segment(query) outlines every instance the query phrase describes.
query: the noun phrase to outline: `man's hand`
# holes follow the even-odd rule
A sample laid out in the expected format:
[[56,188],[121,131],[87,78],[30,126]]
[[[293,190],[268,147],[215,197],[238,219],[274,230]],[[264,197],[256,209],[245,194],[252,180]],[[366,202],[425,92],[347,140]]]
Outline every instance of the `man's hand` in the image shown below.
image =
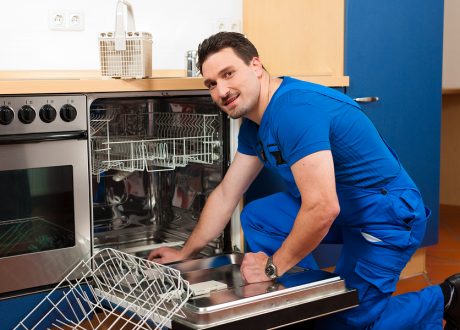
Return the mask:
[[152,250],[148,256],[148,260],[163,264],[181,260],[183,259],[183,257],[180,250],[168,247],[160,247],[160,248]]
[[243,260],[240,270],[244,278],[247,283],[255,283],[259,282],[270,281],[270,279],[266,276],[265,272],[265,268],[268,258],[266,254],[262,252],[256,253],[245,253]]

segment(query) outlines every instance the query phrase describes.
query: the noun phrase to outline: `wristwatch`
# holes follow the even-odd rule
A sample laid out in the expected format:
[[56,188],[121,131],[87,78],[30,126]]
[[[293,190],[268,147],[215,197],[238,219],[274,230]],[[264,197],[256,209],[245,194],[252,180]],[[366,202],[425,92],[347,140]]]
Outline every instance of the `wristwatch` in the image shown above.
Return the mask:
[[265,268],[265,273],[268,278],[272,279],[276,279],[278,276],[277,268],[275,264],[273,262],[273,256],[270,256],[267,261]]

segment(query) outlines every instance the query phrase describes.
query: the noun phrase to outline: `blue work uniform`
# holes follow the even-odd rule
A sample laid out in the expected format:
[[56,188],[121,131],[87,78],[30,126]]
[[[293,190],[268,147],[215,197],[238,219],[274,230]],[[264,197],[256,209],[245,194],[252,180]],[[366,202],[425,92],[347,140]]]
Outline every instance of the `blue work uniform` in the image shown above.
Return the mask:
[[[374,126],[356,103],[344,94],[329,88],[284,76],[282,83],[272,97],[263,115],[260,125],[245,119],[240,129],[238,140],[238,151],[244,154],[258,156],[265,166],[277,172],[287,184],[289,190],[250,202],[244,209],[241,215],[242,226],[249,249],[254,252],[263,251],[270,255],[278,249],[291,230],[301,204],[301,197],[290,168],[299,160],[313,153],[324,150],[330,150],[333,156],[337,194],[340,206],[340,213],[322,243],[342,243],[343,247],[335,272],[345,279],[347,286],[358,289],[360,303],[358,307],[336,314],[318,322],[319,329],[442,329],[443,309],[443,295],[439,286],[431,286],[421,291],[392,297],[401,272],[423,240],[429,212],[424,206],[419,190],[406,172],[393,151],[383,140]],[[317,267],[310,254],[298,264],[310,268]]]

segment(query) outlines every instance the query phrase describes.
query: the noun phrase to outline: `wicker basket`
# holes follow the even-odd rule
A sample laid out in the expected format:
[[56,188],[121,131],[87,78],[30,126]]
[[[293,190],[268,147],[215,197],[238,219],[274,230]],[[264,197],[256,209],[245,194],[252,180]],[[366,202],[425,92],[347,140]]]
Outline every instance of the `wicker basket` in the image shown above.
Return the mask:
[[[152,72],[152,37],[150,33],[135,31],[135,26],[133,12],[131,5],[125,0],[119,0],[117,4],[116,25],[115,32],[108,32],[100,33],[99,38],[99,44],[101,71],[102,77],[128,79],[137,78],[137,79],[150,77]],[[127,32],[124,26],[124,7],[127,6]]]

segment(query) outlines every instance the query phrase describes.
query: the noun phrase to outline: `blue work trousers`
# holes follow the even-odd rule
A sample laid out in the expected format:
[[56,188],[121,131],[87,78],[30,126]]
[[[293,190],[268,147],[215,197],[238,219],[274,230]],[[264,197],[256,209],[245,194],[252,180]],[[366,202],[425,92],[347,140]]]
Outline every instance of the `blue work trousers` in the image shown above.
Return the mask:
[[[359,306],[322,319],[317,322],[317,329],[428,329],[433,330],[442,329],[443,309],[444,300],[441,289],[437,284],[420,291],[393,296],[400,273],[420,245],[425,233],[426,223],[429,212],[425,208],[418,190],[403,168],[398,177],[384,187],[376,188],[360,188],[337,185],[337,190],[341,211],[322,243],[343,243],[341,255],[334,271],[344,278],[347,286],[358,290]],[[301,200],[287,193],[278,193],[249,203],[242,212],[241,219],[243,229],[249,250],[254,252],[263,251],[270,255],[277,250],[290,232],[300,207]],[[298,265],[315,269],[317,266],[312,256],[308,255]]]

